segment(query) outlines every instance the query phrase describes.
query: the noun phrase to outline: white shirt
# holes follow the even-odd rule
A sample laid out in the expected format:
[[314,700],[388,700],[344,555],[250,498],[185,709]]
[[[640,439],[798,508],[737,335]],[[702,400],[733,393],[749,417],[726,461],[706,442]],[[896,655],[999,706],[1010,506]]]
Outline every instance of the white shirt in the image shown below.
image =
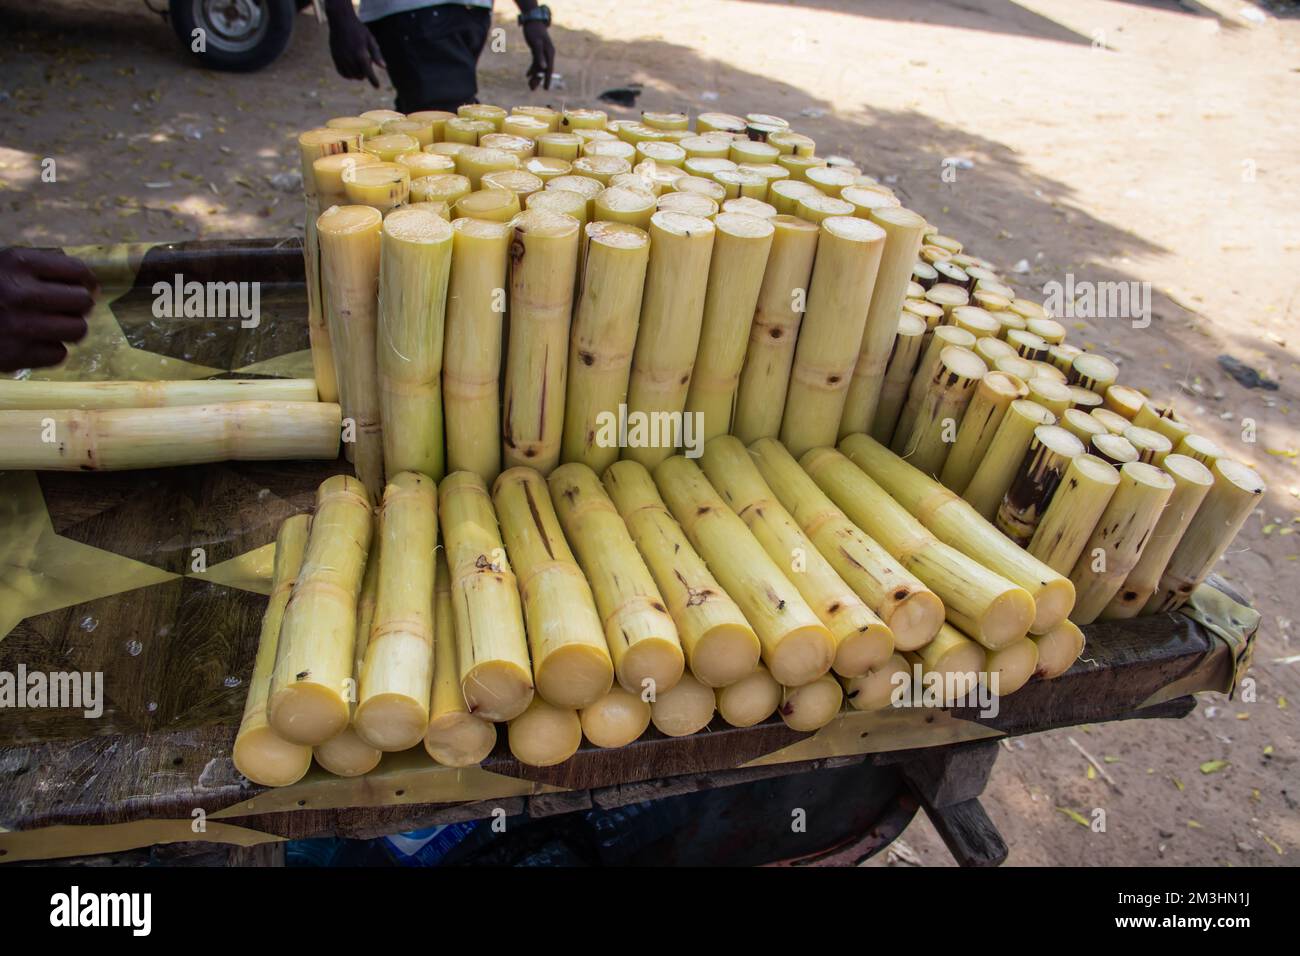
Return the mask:
[[456,3],[460,5],[491,9],[493,5],[493,0],[360,0],[358,15],[362,22],[372,22],[388,16],[432,6]]

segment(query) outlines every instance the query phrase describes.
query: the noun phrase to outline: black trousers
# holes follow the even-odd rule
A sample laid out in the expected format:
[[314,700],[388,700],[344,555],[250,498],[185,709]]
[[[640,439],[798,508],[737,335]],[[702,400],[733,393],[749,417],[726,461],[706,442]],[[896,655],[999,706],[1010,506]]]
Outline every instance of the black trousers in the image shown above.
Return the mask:
[[486,43],[491,25],[490,9],[453,4],[441,4],[392,15],[367,24],[381,50],[397,93],[395,110],[405,113],[427,110],[444,110],[454,112],[460,105],[476,102],[477,84],[477,61]]

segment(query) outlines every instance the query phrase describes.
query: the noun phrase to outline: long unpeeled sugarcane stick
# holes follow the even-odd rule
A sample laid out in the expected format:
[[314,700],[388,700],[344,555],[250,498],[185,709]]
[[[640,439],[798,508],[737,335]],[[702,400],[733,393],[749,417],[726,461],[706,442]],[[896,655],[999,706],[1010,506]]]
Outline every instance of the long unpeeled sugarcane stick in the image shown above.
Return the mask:
[[554,706],[538,695],[523,713],[509,721],[507,732],[508,745],[515,758],[525,765],[542,767],[555,765],[569,759],[581,746],[582,732],[580,719],[576,710]]
[[915,372],[908,389],[908,393],[890,441],[891,446],[901,454],[911,436],[915,422],[926,399],[928,387],[940,369],[943,351],[949,347],[972,349],[976,341],[970,332],[952,325],[941,325],[928,334]]
[[648,702],[618,685],[614,685],[605,695],[579,711],[579,715],[583,734],[593,745],[604,748],[618,748],[631,743],[641,736],[648,727],[651,719],[651,708]]
[[[932,673],[943,677],[943,706],[953,706],[963,701],[969,702],[977,687],[987,664],[988,651],[952,625],[945,624],[933,641],[918,651],[906,655],[911,664],[920,666],[923,677]],[[1019,640],[1006,646],[1018,644]]]
[[1060,484],[1027,546],[1029,553],[1059,573],[1068,575],[1074,567],[1083,548],[1119,484],[1119,472],[1113,465],[1093,455],[1080,453],[1071,459]]
[[738,603],[763,645],[762,659],[779,683],[795,686],[810,682],[828,671],[835,658],[835,643],[831,634],[769,554],[721,498],[694,462],[678,455],[661,465],[655,472],[656,483],[670,509],[693,544],[731,597]]
[[[600,474],[618,459],[618,412],[625,398],[636,339],[649,251],[649,236],[644,230],[624,224],[600,222],[587,224],[584,268],[569,342],[568,377],[561,456],[564,462],[581,462]],[[577,196],[558,190],[543,194]]]
[[882,618],[892,631],[896,649],[915,650],[934,638],[945,617],[944,602],[886,550],[856,526],[826,495],[781,444],[773,439],[760,439],[749,449],[762,475],[778,499],[844,581]]
[[275,402],[249,401],[225,404],[177,406],[164,408],[48,409],[0,411],[0,470],[113,471],[244,460],[331,459],[337,457],[340,420],[339,405],[312,402]]
[[702,462],[705,475],[795,587],[831,633],[836,647],[833,670],[844,677],[858,676],[887,659],[894,649],[894,639],[890,629],[839,575],[765,483],[745,446],[733,436],[723,435],[707,443]]
[[793,730],[807,732],[815,731],[828,724],[838,715],[843,703],[843,689],[835,676],[827,674],[804,686],[783,688],[782,698],[778,711],[784,723]]
[[1186,456],[1170,454],[1166,457],[1160,467],[1174,480],[1175,487],[1138,561],[1115,596],[1101,614],[1101,619],[1124,619],[1138,615],[1159,586],[1161,576],[1174,552],[1214,483],[1214,476],[1204,464]]
[[248,401],[275,402],[314,402],[317,397],[317,383],[311,379],[267,379],[224,379],[161,381],[49,381],[0,379],[0,410],[45,409],[69,409],[150,408],[217,404]]
[[[841,450],[941,541],[957,549],[990,570],[1025,589],[1033,597],[1035,612],[1030,630],[1039,634],[1051,629],[1067,617],[1074,601],[1074,591],[1068,580],[1016,546],[974,510],[971,505],[935,481],[921,475],[883,446],[864,435],[848,436],[840,443]],[[976,632],[967,632],[978,639]]]
[[492,721],[509,721],[524,711],[535,695],[521,603],[514,575],[509,564],[487,489],[481,477],[471,472],[453,472],[439,486],[440,517],[450,577],[461,686],[470,713]]
[[775,229],[770,221],[739,213],[720,213],[713,220],[716,229],[698,349],[686,403],[686,413],[702,415],[701,442],[728,432],[739,378]]
[[848,458],[835,449],[817,449],[805,455],[800,464],[850,519],[876,540],[943,600],[949,620],[977,638],[985,646],[996,649],[1024,636],[1035,617],[1035,603],[1029,592],[940,540]]
[[1068,620],[1046,634],[1032,637],[1038,649],[1038,657],[1035,676],[1050,680],[1063,674],[1082,654],[1087,640],[1078,625]]
[[356,605],[372,537],[371,501],[365,487],[350,476],[336,475],[326,480],[317,490],[315,513],[303,563],[285,611],[268,706],[271,725],[279,737],[314,747],[341,732],[349,723],[356,634]]
[[372,207],[350,205],[330,207],[318,217],[317,226],[321,255],[321,271],[327,322],[334,351],[344,425],[351,425],[356,473],[375,499],[383,492],[383,444],[376,357],[376,346],[382,215]]
[[912,683],[912,665],[902,653],[895,652],[884,664],[862,676],[842,681],[845,700],[854,709],[866,712],[881,710],[891,705],[896,687],[902,682]]
[[1140,557],[1175,486],[1174,480],[1156,466],[1132,461],[1122,467],[1120,484],[1084,548],[1071,574],[1079,598],[1069,618],[1082,627],[1095,621],[1118,591]]
[[235,768],[251,781],[263,786],[286,786],[296,782],[310,769],[311,747],[283,740],[271,727],[267,718],[267,705],[285,608],[303,561],[311,520],[309,515],[293,515],[283,522],[277,534],[270,596],[263,616],[257,652],[244,709],[232,752]]
[[872,222],[851,216],[831,216],[821,222],[817,253],[782,418],[781,440],[796,456],[814,447],[831,444],[836,440],[853,371],[856,364],[887,233]]
[[936,476],[941,473],[958,434],[958,429],[979,382],[988,370],[983,360],[970,350],[951,346],[941,351],[939,363],[925,389],[925,393],[913,423],[911,433],[903,445],[902,455],[922,474]]
[[[940,477],[941,483],[958,495],[964,492],[995,436],[996,432],[1012,402],[1025,397],[1028,393],[1025,383],[1015,376],[999,371],[991,371],[981,379],[961,421],[956,438],[946,459]],[[874,438],[884,444],[886,440],[873,433]]]
[[638,463],[625,461],[612,464],[604,474],[603,483],[653,576],[679,633],[686,660],[696,677],[709,686],[724,687],[753,671],[761,655],[761,643],[738,606],[720,586],[665,505],[649,472]]
[[1143,609],[1145,614],[1176,610],[1188,601],[1193,592],[1206,578],[1264,494],[1265,484],[1252,469],[1230,459],[1221,458],[1211,467],[1214,483],[1164,570],[1154,594]]
[[1085,453],[1085,446],[1075,435],[1058,426],[1040,426],[1035,432],[1029,448],[999,507],[995,523],[999,530],[1022,548],[1028,545],[1060,485],[1071,460]]
[[[899,317],[896,333],[878,396],[875,415],[870,432],[878,440],[888,442],[891,438],[921,355],[927,326],[924,318],[904,311]],[[851,386],[845,414],[846,420],[853,411]]]
[[532,469],[517,467],[503,472],[494,483],[493,497],[508,555],[515,569],[523,605],[537,692],[553,705],[566,708],[585,708],[610,691],[615,673],[590,587],[566,542],[543,477]]
[[424,738],[424,748],[435,761],[446,766],[461,767],[476,765],[486,758],[495,745],[497,738],[496,728],[490,721],[469,712],[461,685],[450,576],[444,552],[440,550],[437,556],[434,607],[435,656],[433,682],[429,708],[430,717]]
[[437,507],[434,481],[417,471],[397,473],[385,488],[378,525],[380,563],[376,605],[358,689],[358,703],[352,722],[360,738],[383,752],[405,750],[420,742],[427,728],[429,696],[434,663],[434,630],[433,611],[434,559],[437,542]]
[[[628,389],[628,415],[646,416],[651,422],[681,420],[699,341],[715,227],[707,219],[670,212],[656,212],[651,219],[651,245],[641,314]],[[646,441],[624,448],[622,456],[651,468],[674,453],[675,438],[652,434]],[[679,440],[686,429],[674,429]]]
[[422,209],[395,209],[383,222],[379,295],[380,306],[376,347],[380,412],[383,425],[384,464],[387,475],[420,471],[436,482],[443,477],[444,465],[441,377],[446,299],[452,254],[453,229],[446,220]]
[[813,224],[789,215],[779,215],[770,220],[775,231],[754,314],[745,357],[737,389],[732,431],[745,443],[765,437],[775,438],[779,433],[802,314],[820,231]]
[[1033,638],[1027,637],[1004,648],[987,653],[984,671],[986,683],[995,694],[1000,697],[1008,696],[1021,688],[1036,672],[1038,664],[1038,646]]
[[515,238],[511,246],[509,338],[503,388],[503,463],[506,468],[527,465],[546,475],[559,462],[564,413],[570,325],[579,243],[579,222],[569,216],[532,208],[515,219]]
[[574,462],[554,470],[548,481],[551,497],[563,529],[589,582],[619,683],[633,693],[667,691],[681,679],[686,663],[675,623],[626,526],[592,469]]
[[876,429],[880,399],[890,360],[890,342],[894,338],[898,315],[903,303],[926,223],[921,216],[901,206],[881,206],[870,210],[866,217],[884,231],[885,238],[859,350],[838,431],[839,436]]
[[508,256],[513,230],[508,224],[462,219],[453,223],[453,252],[447,303],[443,365],[443,394],[448,471],[472,471],[489,483],[499,474],[501,450],[499,381],[502,350],[502,324],[506,306],[506,283]]
[[651,702],[651,718],[657,730],[671,737],[686,736],[702,730],[711,721],[716,705],[715,691],[687,672],[672,689],[657,694]]
[[335,359],[322,299],[319,242],[316,223],[321,210],[317,196],[304,194],[305,215],[303,248],[304,272],[308,308],[307,323],[314,377],[318,385],[318,396],[321,401],[334,402],[339,401]]
[[783,689],[761,662],[751,673],[732,683],[715,691],[717,711],[728,724],[740,728],[752,726],[770,717],[781,703]]
[[1055,416],[1040,405],[1027,399],[1017,399],[1011,403],[984,455],[962,495],[981,516],[990,521],[995,518],[997,509],[1012,481],[1037,427],[1055,424]]

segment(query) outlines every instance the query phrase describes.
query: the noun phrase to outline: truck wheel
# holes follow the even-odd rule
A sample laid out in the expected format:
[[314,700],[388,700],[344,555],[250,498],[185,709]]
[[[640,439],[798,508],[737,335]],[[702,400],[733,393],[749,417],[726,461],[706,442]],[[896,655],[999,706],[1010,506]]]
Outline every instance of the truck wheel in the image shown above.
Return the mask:
[[271,63],[283,52],[291,37],[296,8],[295,0],[170,0],[170,18],[175,34],[202,66],[213,69],[244,72],[257,70]]

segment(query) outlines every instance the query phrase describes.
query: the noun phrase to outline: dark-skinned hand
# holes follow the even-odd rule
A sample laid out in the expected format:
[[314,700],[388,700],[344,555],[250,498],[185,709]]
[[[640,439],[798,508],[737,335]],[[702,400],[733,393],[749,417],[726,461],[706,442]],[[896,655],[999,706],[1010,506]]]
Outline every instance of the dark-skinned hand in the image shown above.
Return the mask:
[[550,38],[547,24],[540,21],[531,21],[523,24],[522,28],[525,40],[532,54],[532,61],[527,72],[527,76],[530,90],[536,90],[540,84],[545,89],[550,90],[555,61],[555,48]]
[[93,294],[98,291],[98,283],[90,269],[81,261],[56,250],[9,248],[0,251],[0,372],[54,366],[66,359],[67,351],[65,344],[79,342],[87,333],[86,317],[93,305]]
[[387,69],[377,42],[370,31],[354,12],[351,3],[333,4],[328,8],[329,36],[330,51],[337,71],[344,78],[358,80],[368,80],[373,87],[379,88],[380,82],[375,72],[375,66]]

